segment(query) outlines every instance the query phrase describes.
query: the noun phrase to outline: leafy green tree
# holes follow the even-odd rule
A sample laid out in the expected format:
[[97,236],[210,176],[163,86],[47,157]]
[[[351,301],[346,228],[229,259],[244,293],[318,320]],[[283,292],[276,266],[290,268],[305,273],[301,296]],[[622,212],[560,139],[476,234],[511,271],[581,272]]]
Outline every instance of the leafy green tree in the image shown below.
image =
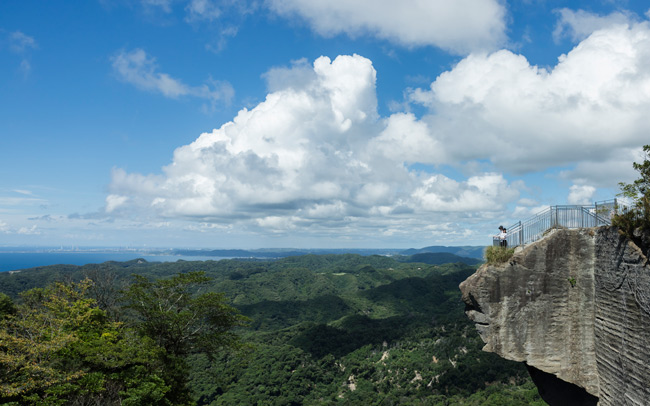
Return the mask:
[[3,293],[0,293],[0,319],[4,317],[6,315],[14,314],[16,310],[15,306],[13,302],[9,296]]
[[17,399],[35,392],[44,390],[51,386],[78,378],[83,374],[80,370],[67,371],[56,368],[55,359],[58,352],[77,339],[72,331],[82,320],[92,317],[84,303],[78,303],[79,296],[76,289],[58,283],[52,290],[40,289],[33,289],[22,294],[25,304],[16,307],[16,314],[6,317],[2,322],[0,330],[0,389],[0,398]]
[[90,279],[92,283],[88,291],[89,296],[95,300],[99,308],[103,310],[113,319],[117,321],[121,320],[122,312],[119,306],[119,294],[122,288],[126,287],[126,279],[120,279],[117,273],[114,272],[108,264],[102,264],[98,266],[87,270],[83,272],[85,278]]
[[134,282],[125,290],[124,297],[129,308],[135,311],[139,319],[136,326],[143,335],[152,339],[166,351],[160,359],[165,367],[165,380],[171,387],[171,401],[175,404],[184,404],[192,402],[188,387],[188,366],[185,357],[195,353],[204,353],[210,356],[225,348],[237,348],[240,344],[238,336],[233,332],[234,328],[244,326],[248,320],[235,309],[226,304],[223,294],[211,292],[201,293],[210,280],[202,271],[175,275],[171,278],[152,281],[140,275],[134,275]]
[[634,200],[635,206],[642,206],[645,198],[647,200],[650,195],[650,145],[646,145],[642,148],[645,156],[643,163],[633,163],[633,167],[641,176],[633,182],[628,184],[622,182],[618,184],[621,188],[623,195]]
[[121,324],[109,320],[106,315],[86,293],[91,284],[88,279],[78,283],[56,283],[45,288],[36,288],[21,294],[22,303],[16,306],[14,312],[0,321],[0,404],[56,405],[61,404],[103,404],[107,405],[130,404],[150,405],[164,404],[164,394],[170,390],[156,373],[156,367],[151,362],[159,351],[152,340],[141,340]]
[[237,309],[226,304],[223,294],[211,292],[201,293],[201,289],[206,287],[210,279],[201,272],[174,275],[170,278],[151,281],[141,275],[134,275],[135,282],[126,289],[125,296],[127,307],[134,310],[138,315],[140,320],[137,326],[145,335],[151,337],[170,354],[182,356],[194,353],[214,354],[224,347],[236,347],[239,343],[238,336],[233,332],[234,328],[246,325],[248,319],[240,314]]
[[641,176],[631,183],[619,183],[622,195],[632,200],[632,207],[628,210],[618,214],[613,220],[613,224],[619,227],[619,229],[638,244],[647,248],[650,243],[650,145],[643,146],[644,160],[642,163],[633,163],[633,167]]

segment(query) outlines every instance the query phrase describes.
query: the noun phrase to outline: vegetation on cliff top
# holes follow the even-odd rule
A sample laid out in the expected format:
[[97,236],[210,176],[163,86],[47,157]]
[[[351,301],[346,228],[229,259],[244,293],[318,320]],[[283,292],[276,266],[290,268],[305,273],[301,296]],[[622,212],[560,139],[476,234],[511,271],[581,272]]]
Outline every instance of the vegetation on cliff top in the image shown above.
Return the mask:
[[498,246],[488,246],[485,250],[485,254],[486,262],[493,265],[497,264],[501,264],[506,262],[514,255],[515,249],[506,247]]
[[616,226],[627,236],[646,252],[650,247],[650,145],[643,146],[644,158],[642,163],[633,163],[634,169],[639,173],[640,177],[631,183],[619,183],[621,190],[621,195],[631,199],[632,203],[628,210],[619,211],[614,218],[612,223]]

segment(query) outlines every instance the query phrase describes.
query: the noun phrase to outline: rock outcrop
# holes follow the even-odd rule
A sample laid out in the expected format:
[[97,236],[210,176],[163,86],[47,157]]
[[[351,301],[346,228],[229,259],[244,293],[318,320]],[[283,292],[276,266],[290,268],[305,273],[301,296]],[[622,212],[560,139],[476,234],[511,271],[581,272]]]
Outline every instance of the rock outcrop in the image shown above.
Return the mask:
[[642,251],[611,226],[591,229],[559,230],[517,252],[507,263],[500,265],[484,265],[460,285],[468,316],[474,321],[485,344],[484,350],[496,353],[504,358],[526,363],[543,398],[551,405],[628,405],[643,406],[650,405],[650,266]]

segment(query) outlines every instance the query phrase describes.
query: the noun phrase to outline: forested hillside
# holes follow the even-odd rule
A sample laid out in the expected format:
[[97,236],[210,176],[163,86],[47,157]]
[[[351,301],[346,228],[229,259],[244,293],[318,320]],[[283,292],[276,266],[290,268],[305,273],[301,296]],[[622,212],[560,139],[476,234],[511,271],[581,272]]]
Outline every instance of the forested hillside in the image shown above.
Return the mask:
[[[128,325],[133,315],[122,310],[125,295],[118,292],[133,292],[133,284],[201,270],[211,279],[200,293],[223,292],[225,301],[250,319],[245,327],[234,327],[242,345],[224,347],[214,352],[188,351],[183,357],[189,368],[188,392],[197,404],[228,405],[248,404],[271,405],[332,404],[349,405],[367,404],[490,405],[543,405],[523,366],[480,351],[483,344],[464,314],[458,284],[476,269],[462,263],[439,265],[400,261],[384,256],[347,255],[308,255],[272,261],[240,260],[164,263],[147,263],[141,260],[85,266],[53,266],[0,274],[0,290],[20,304],[19,292],[61,281],[78,281],[86,277],[93,281],[87,292],[89,307],[97,304],[109,315]],[[131,274],[143,277],[137,280]]]

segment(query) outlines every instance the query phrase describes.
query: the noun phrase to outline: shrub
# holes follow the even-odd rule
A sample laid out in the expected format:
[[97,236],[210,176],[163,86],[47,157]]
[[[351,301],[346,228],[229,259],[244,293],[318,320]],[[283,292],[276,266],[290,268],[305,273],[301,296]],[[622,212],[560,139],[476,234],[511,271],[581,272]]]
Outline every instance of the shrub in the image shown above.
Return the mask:
[[485,251],[486,260],[488,264],[499,264],[507,262],[513,255],[515,250],[514,248],[510,248],[498,246],[488,246]]

